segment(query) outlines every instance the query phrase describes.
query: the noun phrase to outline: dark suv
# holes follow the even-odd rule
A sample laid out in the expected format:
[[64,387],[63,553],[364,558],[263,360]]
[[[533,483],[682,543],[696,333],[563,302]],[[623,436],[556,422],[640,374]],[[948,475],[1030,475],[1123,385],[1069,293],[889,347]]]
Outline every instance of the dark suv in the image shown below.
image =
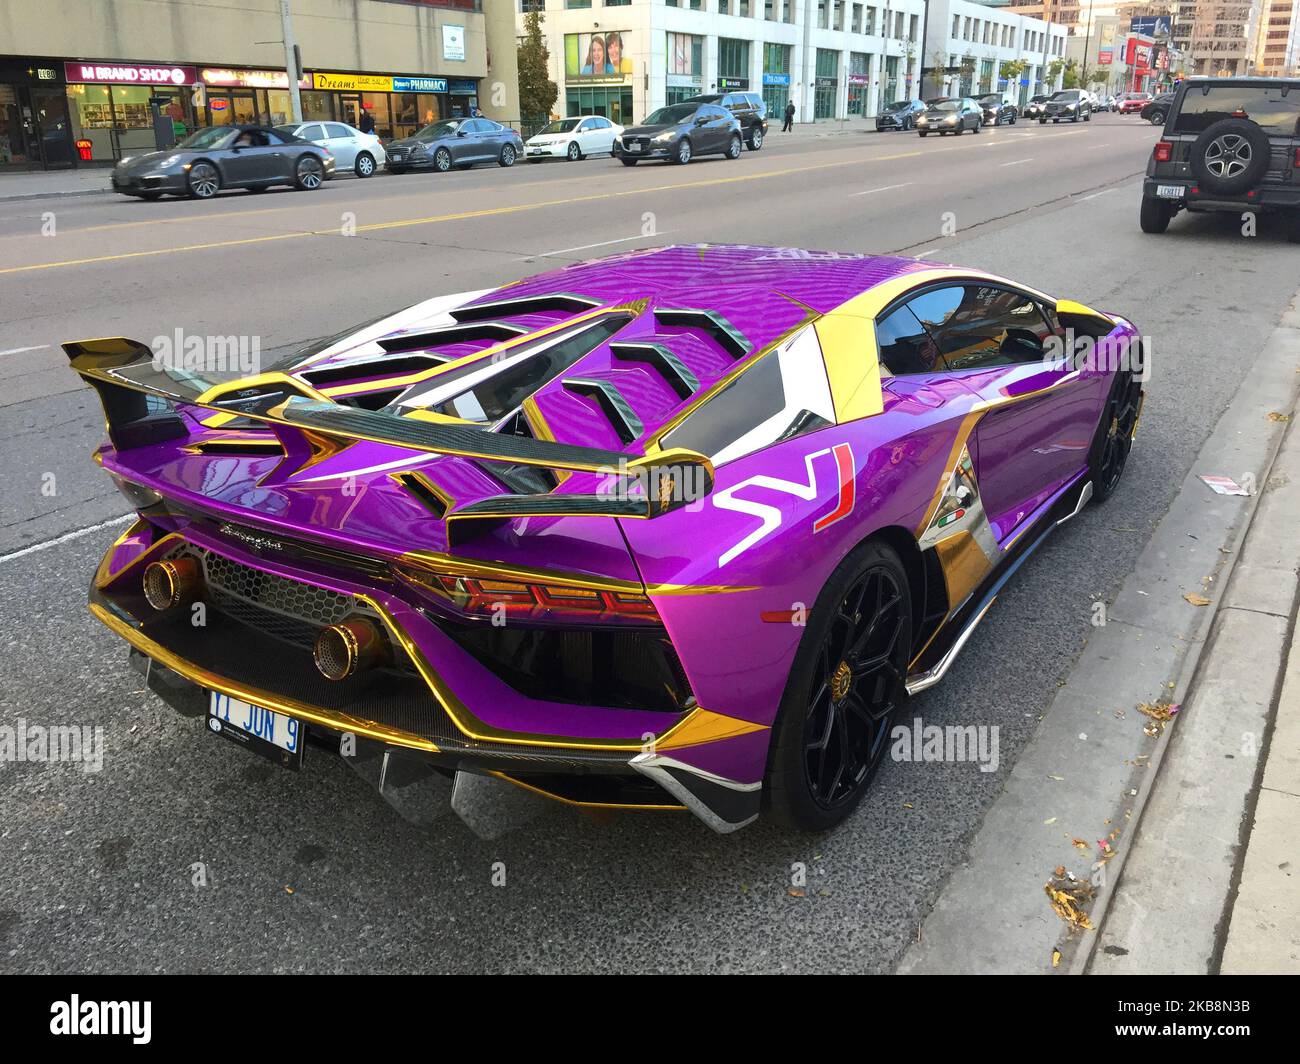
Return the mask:
[[1178,210],[1279,213],[1285,221],[1290,239],[1300,243],[1300,79],[1203,77],[1185,80],[1174,93],[1161,139],[1155,145],[1146,171],[1140,217],[1142,231],[1162,234]]
[[717,104],[729,110],[739,121],[745,143],[749,150],[758,151],[762,147],[768,127],[766,105],[760,94],[752,92],[735,91],[726,93],[697,95],[684,102]]
[[1065,119],[1076,123],[1081,119],[1086,122],[1090,120],[1092,112],[1091,98],[1086,91],[1078,89],[1067,89],[1056,92],[1048,98],[1039,117],[1040,124],[1045,124],[1048,118],[1055,123]]

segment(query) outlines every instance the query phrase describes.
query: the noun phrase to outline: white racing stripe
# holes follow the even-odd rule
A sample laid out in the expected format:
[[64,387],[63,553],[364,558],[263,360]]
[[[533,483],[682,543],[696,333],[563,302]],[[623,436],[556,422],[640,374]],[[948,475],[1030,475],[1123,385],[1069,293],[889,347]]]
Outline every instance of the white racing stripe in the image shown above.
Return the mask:
[[116,525],[122,524],[135,519],[136,515],[131,513],[99,523],[95,525],[69,532],[59,536],[0,556],[0,564],[6,563],[30,554],[34,553],[71,541]]

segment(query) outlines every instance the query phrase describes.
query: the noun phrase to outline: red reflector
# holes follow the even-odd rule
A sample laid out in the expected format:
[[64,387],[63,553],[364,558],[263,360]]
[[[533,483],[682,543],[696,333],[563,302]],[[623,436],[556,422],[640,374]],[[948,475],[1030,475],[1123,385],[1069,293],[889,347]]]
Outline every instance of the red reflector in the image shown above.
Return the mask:
[[1295,149],[1293,164],[1296,168],[1300,169],[1300,147]]
[[1154,146],[1154,159],[1158,162],[1167,162],[1171,161],[1173,147],[1172,142],[1160,141]]

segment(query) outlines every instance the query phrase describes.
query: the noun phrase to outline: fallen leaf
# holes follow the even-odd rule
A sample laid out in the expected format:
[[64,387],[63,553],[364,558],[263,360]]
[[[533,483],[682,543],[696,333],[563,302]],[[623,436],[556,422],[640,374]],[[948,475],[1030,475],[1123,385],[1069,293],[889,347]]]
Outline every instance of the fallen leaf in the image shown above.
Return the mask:
[[1082,853],[1087,854],[1089,851],[1089,844],[1080,838],[1072,838],[1072,844]]
[[284,889],[287,894],[292,895],[296,892],[294,890],[292,887],[285,885]]
[[1093,926],[1084,907],[1094,898],[1095,890],[1089,882],[1075,880],[1056,875],[1043,886],[1054,911],[1069,925],[1071,930],[1093,930]]
[[803,888],[791,887],[788,892],[790,897],[797,898],[806,898],[806,890]]
[[1057,821],[1058,817],[1053,817],[1044,821],[1044,825],[1052,825]]
[[1211,600],[1201,595],[1194,593],[1186,593],[1182,596],[1186,601],[1195,606],[1205,606],[1209,604]]
[[913,804],[905,802],[906,803],[902,803],[902,807],[906,809],[910,809],[914,808]]
[[1048,778],[1055,781],[1063,781],[1065,777],[1057,775],[1048,775],[1047,779]]
[[1290,415],[1276,411],[1272,411],[1267,415],[1270,421],[1284,423],[1290,421]]
[[1052,952],[1052,957],[1051,961],[1053,969],[1058,967],[1062,956],[1060,949],[1054,949]]

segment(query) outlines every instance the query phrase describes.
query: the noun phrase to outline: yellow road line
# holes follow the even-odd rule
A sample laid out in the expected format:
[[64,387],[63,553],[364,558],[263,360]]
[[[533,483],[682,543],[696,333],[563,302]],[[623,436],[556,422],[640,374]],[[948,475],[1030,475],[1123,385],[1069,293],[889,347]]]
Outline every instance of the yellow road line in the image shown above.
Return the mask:
[[[707,187],[805,173],[812,171],[912,157],[923,153],[916,151],[884,156],[794,167],[785,169],[641,188],[625,189],[613,192],[444,214],[357,226],[355,232],[369,232],[511,214],[546,208],[686,189]],[[94,264],[194,251],[241,246],[302,237],[342,235],[340,227],[317,230],[302,230],[254,237],[112,254],[78,259],[0,268],[1,275]]]

